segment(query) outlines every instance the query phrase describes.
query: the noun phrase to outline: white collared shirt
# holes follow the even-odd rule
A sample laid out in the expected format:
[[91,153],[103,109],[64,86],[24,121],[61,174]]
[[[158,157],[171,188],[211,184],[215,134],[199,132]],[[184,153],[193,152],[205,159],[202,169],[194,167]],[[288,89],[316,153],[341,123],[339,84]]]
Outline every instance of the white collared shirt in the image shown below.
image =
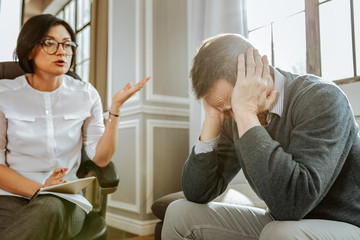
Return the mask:
[[[0,164],[5,165],[27,178],[43,184],[49,175],[57,168],[69,168],[64,180],[77,179],[76,172],[80,163],[82,143],[84,143],[86,152],[91,159],[95,156],[96,146],[104,131],[104,127],[101,100],[99,95],[95,88],[89,83],[76,80],[69,76],[63,74],[61,86],[52,92],[44,92],[33,89],[28,83],[24,75],[12,80],[0,80]],[[1,189],[0,195],[15,195]]]
[[[271,108],[266,118],[268,124],[270,123],[272,118],[273,114],[277,114],[281,117],[283,111],[284,91],[284,86],[286,79],[280,72],[275,69],[276,68],[270,67],[273,69],[274,73],[274,90],[278,91],[278,97],[276,102]],[[195,149],[194,150],[195,154],[211,152],[214,148],[215,149],[218,143],[220,135],[215,138],[204,142],[200,141],[199,137],[195,145]]]

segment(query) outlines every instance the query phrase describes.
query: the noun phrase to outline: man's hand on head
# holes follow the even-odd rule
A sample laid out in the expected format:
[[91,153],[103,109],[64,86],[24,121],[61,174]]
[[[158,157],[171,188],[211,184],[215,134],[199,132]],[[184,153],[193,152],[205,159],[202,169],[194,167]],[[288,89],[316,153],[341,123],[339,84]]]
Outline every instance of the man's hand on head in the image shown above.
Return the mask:
[[211,140],[215,138],[219,135],[221,128],[224,122],[228,117],[228,115],[224,112],[222,112],[208,104],[206,100],[202,98],[203,105],[205,112],[205,119],[202,128],[200,138],[201,141],[206,141]]
[[235,119],[238,126],[239,138],[249,129],[256,125],[260,125],[257,115],[263,112],[268,111],[276,100],[278,92],[268,88],[268,86],[274,86],[268,82],[272,81],[268,61],[266,56],[261,57],[257,49],[247,49],[246,64],[244,54],[240,54],[238,57],[238,65],[237,80],[232,93],[231,104]]

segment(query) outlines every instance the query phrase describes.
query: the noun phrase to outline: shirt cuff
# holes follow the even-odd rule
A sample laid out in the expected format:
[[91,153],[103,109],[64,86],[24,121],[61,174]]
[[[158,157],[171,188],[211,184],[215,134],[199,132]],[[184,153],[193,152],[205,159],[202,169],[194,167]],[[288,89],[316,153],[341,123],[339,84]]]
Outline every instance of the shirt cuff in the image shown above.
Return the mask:
[[201,141],[198,139],[196,143],[194,151],[196,155],[202,153],[207,153],[212,151],[216,148],[219,141],[219,136],[217,136],[217,137],[211,140],[207,141]]
[[5,165],[6,165],[5,156],[5,150],[0,150],[0,164]]

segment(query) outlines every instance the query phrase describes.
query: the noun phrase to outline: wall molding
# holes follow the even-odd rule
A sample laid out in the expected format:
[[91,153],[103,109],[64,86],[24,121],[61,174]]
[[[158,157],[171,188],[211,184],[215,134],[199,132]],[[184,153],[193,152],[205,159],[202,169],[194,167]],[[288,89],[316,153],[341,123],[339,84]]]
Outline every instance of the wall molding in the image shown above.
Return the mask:
[[178,108],[168,107],[163,107],[147,105],[136,105],[138,106],[126,107],[124,106],[121,110],[120,116],[128,116],[145,113],[148,114],[160,115],[185,117],[189,117],[189,109]]
[[154,234],[155,227],[156,223],[161,221],[157,219],[153,220],[141,221],[126,217],[117,215],[112,213],[107,213],[106,219],[107,225],[121,230],[135,234],[140,236],[144,236]]
[[[153,76],[153,0],[146,0],[145,4],[145,23],[146,21],[145,28],[146,28],[145,35],[146,43],[145,41],[146,51],[145,65],[146,71],[146,76]],[[147,83],[146,88],[146,100],[148,101],[160,103],[164,103],[184,105],[189,105],[191,100],[187,97],[182,97],[170,96],[166,95],[154,94],[153,83],[156,80],[152,79]]]
[[108,206],[119,209],[125,210],[136,213],[140,213],[140,192],[141,188],[140,183],[141,183],[140,176],[141,178],[140,167],[140,140],[141,142],[140,135],[140,121],[141,120],[137,119],[136,120],[124,121],[119,123],[118,129],[122,129],[135,128],[135,203],[133,204],[123,202],[112,199],[111,193],[108,197]]
[[[109,110],[112,102],[113,92],[112,94],[113,88],[113,83],[112,85],[113,77],[112,71],[113,69],[113,57],[114,53],[113,46],[113,35],[112,30],[114,26],[113,23],[113,18],[114,0],[109,0],[108,9],[108,52],[107,77],[108,75],[107,82],[107,94],[106,105]],[[128,80],[131,82],[135,82],[136,85],[140,80],[140,68],[141,70],[140,63],[141,58],[140,53],[141,46],[140,39],[142,29],[141,28],[141,15],[140,0],[135,0],[135,12],[134,16],[135,20],[135,64],[134,62],[135,68],[135,80]],[[131,98],[126,101],[128,102],[136,102],[140,100],[140,92],[136,92]],[[120,90],[122,89],[117,89]]]
[[148,214],[152,213],[151,206],[154,200],[153,191],[153,185],[154,155],[153,157],[154,151],[154,144],[153,146],[154,138],[154,129],[157,128],[183,129],[189,129],[189,121],[181,121],[163,120],[147,119],[146,122],[146,167],[147,165],[146,172],[146,213]]

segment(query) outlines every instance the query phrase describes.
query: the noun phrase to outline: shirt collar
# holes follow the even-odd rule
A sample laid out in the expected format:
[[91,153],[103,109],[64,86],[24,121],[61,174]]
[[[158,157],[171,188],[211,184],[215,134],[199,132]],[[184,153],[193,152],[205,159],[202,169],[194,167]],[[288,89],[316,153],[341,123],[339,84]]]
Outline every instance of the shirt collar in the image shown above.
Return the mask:
[[274,90],[278,91],[278,98],[276,102],[269,111],[269,113],[271,113],[279,115],[281,117],[283,111],[284,91],[284,85],[286,80],[285,76],[280,73],[277,69],[271,66],[270,67],[270,71],[273,72],[274,82]]

